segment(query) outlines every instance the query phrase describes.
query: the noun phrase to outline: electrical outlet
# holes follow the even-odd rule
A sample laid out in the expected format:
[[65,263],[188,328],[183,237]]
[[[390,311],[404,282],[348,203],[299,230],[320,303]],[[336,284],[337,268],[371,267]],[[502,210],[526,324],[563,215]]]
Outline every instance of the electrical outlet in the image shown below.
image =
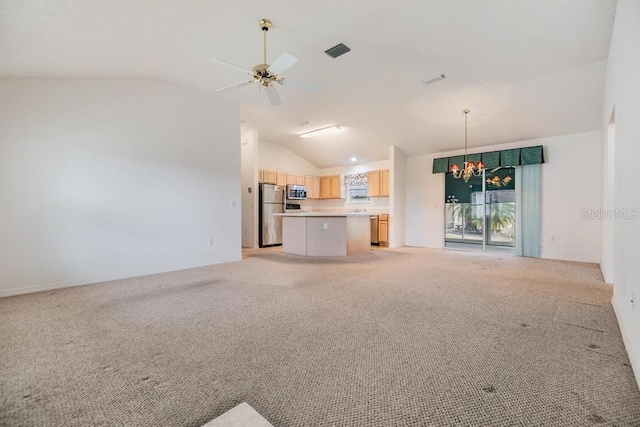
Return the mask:
[[328,223],[323,223],[323,227],[326,231],[328,228]]
[[551,242],[555,242],[555,236],[552,236],[551,238]]
[[236,203],[235,201],[231,201],[231,208],[235,208],[236,207]]
[[214,246],[214,239],[212,238],[211,237],[208,241],[209,246]]

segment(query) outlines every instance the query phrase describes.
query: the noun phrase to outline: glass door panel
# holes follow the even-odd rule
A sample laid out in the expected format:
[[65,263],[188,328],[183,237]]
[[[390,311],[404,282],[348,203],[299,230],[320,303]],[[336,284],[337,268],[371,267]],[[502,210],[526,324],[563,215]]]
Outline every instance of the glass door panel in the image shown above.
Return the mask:
[[492,171],[485,171],[485,192],[487,232],[485,237],[487,245],[515,246],[515,172],[514,168],[504,168]]

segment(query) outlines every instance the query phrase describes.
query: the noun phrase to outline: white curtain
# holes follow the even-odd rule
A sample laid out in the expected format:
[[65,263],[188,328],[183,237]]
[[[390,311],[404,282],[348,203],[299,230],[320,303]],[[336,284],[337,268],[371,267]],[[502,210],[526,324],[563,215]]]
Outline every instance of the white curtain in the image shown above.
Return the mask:
[[541,165],[538,164],[516,167],[516,254],[520,256],[531,257],[540,257],[541,206]]

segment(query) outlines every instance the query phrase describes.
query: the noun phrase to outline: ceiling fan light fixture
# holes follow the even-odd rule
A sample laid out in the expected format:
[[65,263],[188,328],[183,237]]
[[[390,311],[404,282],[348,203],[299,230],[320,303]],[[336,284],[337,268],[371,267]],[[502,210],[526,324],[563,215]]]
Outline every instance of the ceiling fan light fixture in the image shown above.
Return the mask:
[[445,78],[445,75],[443,74],[438,74],[433,76],[425,78],[420,80],[421,82],[422,83],[426,85],[429,84],[439,81]]
[[336,131],[340,131],[341,127],[338,125],[331,125],[333,126],[329,126],[322,128],[317,129],[299,134],[300,138],[309,138],[329,133]]

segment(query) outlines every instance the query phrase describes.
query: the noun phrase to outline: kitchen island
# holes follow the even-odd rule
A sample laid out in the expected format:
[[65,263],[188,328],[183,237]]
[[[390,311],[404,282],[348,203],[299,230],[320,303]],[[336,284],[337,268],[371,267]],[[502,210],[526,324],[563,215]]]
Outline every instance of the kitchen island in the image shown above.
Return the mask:
[[369,213],[302,212],[304,213],[291,213],[273,214],[283,217],[282,227],[283,227],[282,237],[283,251],[287,253],[309,256],[343,256],[370,251],[371,240],[370,217]]

